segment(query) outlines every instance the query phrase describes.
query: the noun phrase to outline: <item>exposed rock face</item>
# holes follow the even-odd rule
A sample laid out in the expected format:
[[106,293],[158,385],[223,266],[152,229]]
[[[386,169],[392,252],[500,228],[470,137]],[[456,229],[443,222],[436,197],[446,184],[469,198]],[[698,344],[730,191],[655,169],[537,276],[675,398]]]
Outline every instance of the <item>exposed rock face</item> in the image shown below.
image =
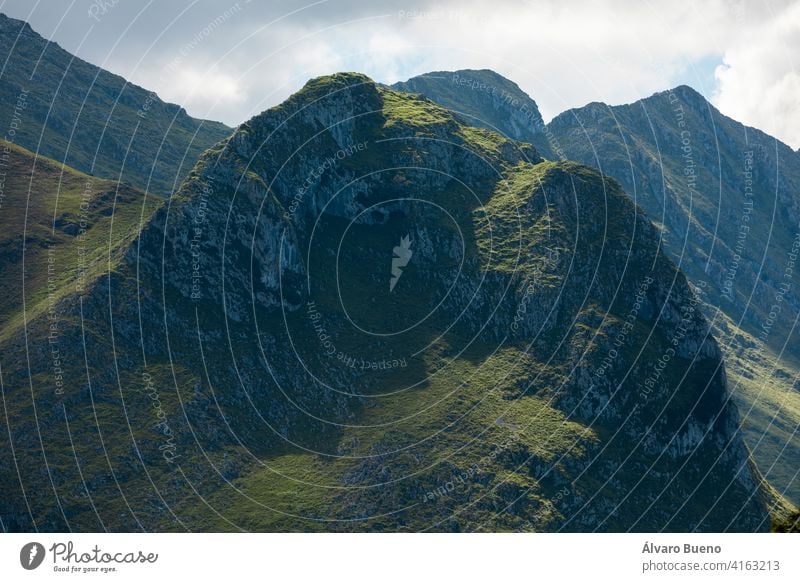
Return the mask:
[[[109,527],[115,529],[407,530],[760,531],[769,528],[774,498],[749,462],[726,386],[722,357],[684,277],[659,249],[658,233],[614,182],[579,164],[544,162],[533,147],[463,123],[459,116],[421,98],[380,87],[362,75],[341,74],[315,79],[285,103],[252,119],[202,159],[173,198],[155,214],[112,273],[97,280],[87,295],[62,298],[56,309],[62,320],[82,323],[65,332],[87,351],[71,355],[70,388],[61,398],[26,383],[27,367],[4,365],[6,387],[21,403],[35,393],[42,443],[32,439],[31,422],[12,425],[15,448],[30,455],[20,470],[26,490],[45,491],[27,513],[42,529]],[[47,321],[37,319],[27,333],[33,379],[46,374]],[[70,439],[88,459],[111,447],[111,459],[77,470],[63,451]],[[24,530],[31,525],[17,496],[0,500],[0,512]],[[17,337],[2,348],[23,363],[23,342]],[[42,451],[51,459],[53,471],[42,475]],[[86,507],[87,490],[98,513]]]
[[794,292],[795,264],[800,244],[796,193],[800,187],[800,159],[790,148],[764,133],[725,117],[690,87],[681,86],[628,105],[613,107],[598,102],[563,113],[543,127],[538,114],[529,116],[528,131],[518,131],[519,111],[535,111],[534,102],[510,81],[491,71],[432,72],[395,85],[397,89],[420,93],[449,108],[467,112],[463,122],[479,126],[489,125],[506,134],[534,144],[549,159],[572,159],[597,168],[620,182],[628,195],[659,225],[664,250],[700,290],[704,309],[722,345],[732,378],[734,397],[743,410],[748,443],[769,481],[795,501],[800,501],[800,484],[793,469],[800,463],[800,450],[794,437],[800,418],[800,395],[796,388],[798,342],[793,327],[800,305]]
[[[549,126],[571,159],[598,166],[607,174],[615,177],[652,219],[663,226],[665,249],[692,280],[708,282],[711,301],[722,308],[735,321],[741,320],[746,329],[755,331],[766,323],[784,274],[786,262],[800,218],[800,201],[795,194],[800,188],[800,162],[789,147],[758,130],[746,127],[721,114],[692,88],[681,86],[629,105],[611,107],[597,103],[558,115]],[[797,311],[797,298],[787,295],[784,299]],[[774,322],[784,331],[791,322]]]

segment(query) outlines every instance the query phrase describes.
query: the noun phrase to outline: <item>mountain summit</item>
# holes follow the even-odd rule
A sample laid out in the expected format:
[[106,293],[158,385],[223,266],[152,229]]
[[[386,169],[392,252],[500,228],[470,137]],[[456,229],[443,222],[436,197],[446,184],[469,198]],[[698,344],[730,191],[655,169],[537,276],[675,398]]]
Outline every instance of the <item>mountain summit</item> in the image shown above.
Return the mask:
[[546,158],[575,160],[591,166],[620,182],[627,195],[658,225],[664,251],[683,270],[702,295],[702,305],[725,352],[736,402],[746,411],[744,431],[758,463],[780,490],[800,503],[800,485],[793,469],[800,463],[800,450],[793,437],[800,420],[800,398],[793,384],[800,370],[793,322],[800,305],[786,286],[791,285],[799,216],[796,192],[800,191],[800,157],[780,141],[723,115],[699,93],[685,84],[627,105],[611,106],[597,101],[562,113],[544,127],[533,100],[509,80],[491,71],[432,72],[393,86],[400,90],[419,93],[460,113],[464,123],[486,127],[534,144]]
[[800,243],[796,226],[800,223],[800,158],[788,146],[766,134],[723,115],[698,92],[687,86],[679,86],[628,105],[612,106],[595,103],[559,114],[547,127],[567,157],[593,166],[618,180],[629,195],[660,228],[662,248],[696,285],[702,286],[703,307],[726,354],[734,394],[741,408],[747,411],[745,430],[757,461],[778,488],[800,502],[800,487],[795,472],[800,460],[800,449],[794,437],[800,420],[800,399],[795,384],[800,364],[795,322],[800,306],[795,292],[795,261]]

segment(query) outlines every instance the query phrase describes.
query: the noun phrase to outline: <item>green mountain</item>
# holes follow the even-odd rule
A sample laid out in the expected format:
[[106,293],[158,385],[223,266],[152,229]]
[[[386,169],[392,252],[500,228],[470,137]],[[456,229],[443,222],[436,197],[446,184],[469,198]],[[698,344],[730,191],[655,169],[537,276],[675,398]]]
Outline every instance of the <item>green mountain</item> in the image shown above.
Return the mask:
[[160,196],[169,196],[194,165],[202,152],[233,131],[221,123],[190,118],[181,107],[161,101],[157,95],[76,57],[33,31],[27,23],[0,14],[0,98],[6,105],[0,112],[0,136],[41,155],[57,160],[81,171],[112,180],[121,180]]
[[399,91],[420,94],[457,113],[463,122],[468,124],[493,130],[509,138],[534,144],[544,157],[552,158],[551,138],[547,133],[547,129],[535,101],[515,83],[491,70],[483,69],[433,72],[414,77],[404,82],[395,83],[392,88]]
[[612,107],[598,103],[560,114],[548,126],[567,157],[589,164],[614,177],[659,227],[664,250],[696,285],[702,285],[705,310],[726,355],[732,390],[742,412],[748,442],[763,473],[780,490],[800,502],[800,446],[795,435],[800,424],[800,396],[796,384],[800,369],[800,340],[796,328],[800,305],[796,291],[796,261],[800,243],[797,227],[800,221],[800,159],[789,147],[769,135],[724,116],[692,88],[681,86],[628,105]]
[[718,345],[683,274],[661,249],[659,233],[614,181],[576,162],[545,162],[531,145],[464,123],[462,116],[417,96],[379,86],[363,75],[346,73],[314,79],[284,103],[250,120],[203,156],[168,204],[141,214],[143,227],[75,292],[58,296],[47,311],[4,333],[0,346],[5,414],[0,416],[0,515],[5,530],[497,531],[757,531],[785,528],[792,507],[763,480],[742,440]]

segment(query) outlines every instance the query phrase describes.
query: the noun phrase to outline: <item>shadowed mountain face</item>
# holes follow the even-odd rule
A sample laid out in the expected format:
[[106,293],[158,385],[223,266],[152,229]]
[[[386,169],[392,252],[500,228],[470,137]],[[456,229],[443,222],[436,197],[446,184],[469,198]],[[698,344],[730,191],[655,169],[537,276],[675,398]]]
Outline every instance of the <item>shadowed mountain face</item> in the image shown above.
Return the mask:
[[[762,132],[726,118],[691,88],[682,86],[629,105],[611,107],[596,103],[560,114],[550,125],[570,158],[593,164],[607,174],[616,176],[652,219],[663,226],[664,247],[691,279],[708,281],[710,300],[744,328],[753,331],[767,325],[766,341],[779,346],[794,322],[785,314],[770,321],[770,310],[783,282],[792,282],[783,277],[800,222],[800,160],[789,147]],[[796,312],[799,305],[794,294],[783,293],[788,308]]]
[[26,319],[33,319],[47,313],[52,303],[82,288],[120,258],[122,250],[139,234],[140,229],[161,200],[147,196],[133,187],[88,175],[3,141],[0,163],[2,178],[0,185],[0,260],[4,275],[0,281],[0,337],[7,338],[24,327]]
[[193,166],[203,151],[233,131],[222,123],[192,119],[181,107],[161,101],[155,94],[76,57],[33,31],[27,23],[0,15],[0,96],[5,105],[0,112],[0,131],[4,138],[39,154],[51,158],[84,172],[108,179],[121,180],[160,196],[169,196]]
[[[0,453],[0,513],[7,529],[443,531],[501,530],[576,531],[762,531],[784,513],[783,503],[762,480],[742,441],[721,358],[692,287],[659,247],[659,233],[615,183],[579,163],[543,161],[534,147],[464,123],[461,116],[419,97],[381,87],[360,74],[340,74],[313,80],[289,100],[241,125],[231,137],[205,153],[177,193],[145,222],[140,234],[78,292],[67,294],[0,343],[5,397]],[[56,390],[49,333],[58,328],[60,390]]]
[[704,307],[726,354],[732,387],[743,413],[748,441],[763,472],[781,490],[800,501],[800,482],[797,475],[800,453],[795,434],[800,421],[800,395],[796,387],[800,358],[797,319],[800,309],[797,293],[797,257],[800,247],[800,157],[786,145],[756,129],[749,128],[721,114],[693,89],[683,86],[618,108],[596,103],[558,115],[548,126],[568,157],[596,167],[620,181],[627,192],[661,228],[663,249],[695,284],[703,284]]

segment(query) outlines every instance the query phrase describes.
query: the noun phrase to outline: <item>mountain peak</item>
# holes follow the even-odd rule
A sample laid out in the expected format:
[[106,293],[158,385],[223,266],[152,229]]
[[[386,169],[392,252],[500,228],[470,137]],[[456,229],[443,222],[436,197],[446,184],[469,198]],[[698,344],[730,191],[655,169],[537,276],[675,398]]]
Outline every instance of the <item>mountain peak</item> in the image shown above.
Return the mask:
[[375,82],[365,74],[356,72],[337,72],[332,74],[319,76],[311,79],[307,81],[299,93],[310,92],[314,92],[322,90],[329,92],[347,88],[353,88],[361,86],[371,87],[375,87]]
[[544,135],[544,123],[536,102],[515,83],[494,71],[487,69],[465,69],[454,71],[437,71],[426,73],[392,85],[395,90],[420,94],[446,108],[453,110],[469,125],[491,129],[515,140],[532,143],[541,152],[546,155],[552,151]]
[[[24,97],[25,121],[16,131],[15,142],[21,146],[90,174],[111,179],[120,179],[157,195],[168,196],[188,172],[192,163],[203,151],[228,135],[231,129],[220,123],[193,119],[178,105],[163,102],[156,94],[75,56],[33,30],[26,22],[0,14],[0,52],[5,58],[5,72],[0,79],[0,95],[4,103],[14,104]],[[9,127],[13,120],[14,106],[0,111],[0,126]]]
[[675,93],[688,100],[699,101],[707,102],[706,98],[699,92],[692,87],[685,84],[680,84],[671,91]]
[[378,86],[371,78],[364,74],[355,72],[339,72],[331,74],[324,75],[310,79],[296,92],[275,108],[265,111],[255,117],[260,118],[271,111],[277,110],[286,112],[309,107],[318,102],[327,107],[334,100],[350,101],[352,106],[356,106],[354,101],[373,101],[378,95]]
[[697,111],[706,111],[709,107],[713,107],[708,99],[690,85],[682,84],[673,88],[657,92],[632,104],[641,103],[646,103],[653,100],[658,100],[666,98],[674,101],[673,96],[678,98],[682,102]]

